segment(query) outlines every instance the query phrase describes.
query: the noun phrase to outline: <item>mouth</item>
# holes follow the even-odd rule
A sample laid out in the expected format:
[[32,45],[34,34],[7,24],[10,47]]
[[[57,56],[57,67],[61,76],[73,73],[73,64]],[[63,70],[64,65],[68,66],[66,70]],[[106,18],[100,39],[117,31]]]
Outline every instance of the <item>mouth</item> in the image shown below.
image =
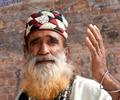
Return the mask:
[[55,63],[55,61],[53,60],[40,60],[36,61],[37,66],[39,64],[46,64],[51,63]]

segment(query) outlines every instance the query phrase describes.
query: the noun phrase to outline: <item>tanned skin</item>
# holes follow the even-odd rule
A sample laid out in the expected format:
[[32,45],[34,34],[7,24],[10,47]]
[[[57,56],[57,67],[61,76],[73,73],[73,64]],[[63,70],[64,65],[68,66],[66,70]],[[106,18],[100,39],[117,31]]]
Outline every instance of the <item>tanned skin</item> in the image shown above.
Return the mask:
[[[92,75],[93,79],[97,80],[100,84],[100,82],[103,76],[108,69],[107,70],[106,57],[105,51],[106,52],[104,47],[103,40],[102,36],[101,35],[100,30],[96,27],[98,26],[90,24],[87,28],[86,44],[89,49],[91,53],[92,63]],[[120,82],[118,81],[108,72],[105,76],[105,77],[102,84],[105,90],[107,90],[111,91],[120,89]],[[112,100],[119,100],[120,98],[120,92],[114,92],[116,93],[110,92],[108,93],[112,96]]]

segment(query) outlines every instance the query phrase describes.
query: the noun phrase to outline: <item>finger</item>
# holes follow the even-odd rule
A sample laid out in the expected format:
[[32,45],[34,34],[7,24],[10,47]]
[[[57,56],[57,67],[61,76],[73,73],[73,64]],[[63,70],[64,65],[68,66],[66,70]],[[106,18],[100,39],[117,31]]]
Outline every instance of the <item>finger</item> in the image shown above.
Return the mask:
[[97,31],[96,38],[98,38],[98,40],[100,48],[104,49],[103,40],[102,36],[100,32],[100,31],[96,25],[94,25],[94,27],[96,30]]
[[85,42],[92,55],[93,56],[97,54],[96,51],[95,47],[93,46],[89,38],[90,37],[86,37]]
[[100,54],[104,55],[105,53],[104,45],[103,42],[102,37],[100,33],[100,31],[97,27],[96,25],[91,25],[93,24],[89,25],[89,27],[93,33],[93,34],[95,37],[99,47],[98,54]]
[[97,32],[100,37],[102,37],[99,29],[96,25],[93,25]]
[[100,54],[101,53],[99,49],[100,49],[99,46],[99,45],[93,34],[90,30],[91,29],[87,29],[87,34],[90,41],[96,50],[99,56]]
[[98,29],[95,29],[97,28],[93,25],[91,24],[88,26],[90,30],[93,34],[95,37],[98,42],[100,38],[100,34]]
[[98,43],[100,48],[103,49],[104,48],[103,44],[103,40],[101,34],[100,35],[100,30],[98,29],[96,25],[94,25],[90,24],[89,27],[89,28],[93,34],[95,38]]

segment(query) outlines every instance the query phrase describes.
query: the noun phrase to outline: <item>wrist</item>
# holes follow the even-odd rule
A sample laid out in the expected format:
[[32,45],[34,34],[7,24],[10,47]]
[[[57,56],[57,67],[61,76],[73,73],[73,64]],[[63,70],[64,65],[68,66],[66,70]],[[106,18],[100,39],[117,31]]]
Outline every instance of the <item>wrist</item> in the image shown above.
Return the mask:
[[[92,74],[92,78],[99,82],[100,83],[103,76],[107,70],[108,69],[104,70],[100,71],[101,70],[97,71],[94,71]],[[105,76],[106,78],[108,74],[106,74]]]

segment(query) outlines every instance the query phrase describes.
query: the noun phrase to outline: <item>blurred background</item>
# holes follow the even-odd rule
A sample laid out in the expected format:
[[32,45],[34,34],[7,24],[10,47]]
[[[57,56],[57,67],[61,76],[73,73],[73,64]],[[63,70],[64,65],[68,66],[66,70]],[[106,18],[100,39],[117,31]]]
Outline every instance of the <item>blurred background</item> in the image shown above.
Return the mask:
[[23,65],[23,51],[24,37],[23,39],[24,33],[26,20],[31,13],[38,11],[41,9],[49,8],[50,9],[55,9],[59,11],[64,14],[69,23],[68,34],[69,32],[69,38],[68,40],[69,46],[71,50],[71,59],[75,64],[75,65],[78,70],[79,74],[85,77],[91,77],[91,72],[90,70],[91,66],[90,62],[91,60],[89,51],[85,44],[86,28],[90,23],[95,24],[100,28],[104,41],[105,47],[107,52],[106,54],[106,58],[108,62],[108,67],[110,72],[116,79],[120,81],[120,0],[0,0],[0,100],[14,100],[17,93],[18,93],[19,89],[19,85],[22,73],[21,69]]

